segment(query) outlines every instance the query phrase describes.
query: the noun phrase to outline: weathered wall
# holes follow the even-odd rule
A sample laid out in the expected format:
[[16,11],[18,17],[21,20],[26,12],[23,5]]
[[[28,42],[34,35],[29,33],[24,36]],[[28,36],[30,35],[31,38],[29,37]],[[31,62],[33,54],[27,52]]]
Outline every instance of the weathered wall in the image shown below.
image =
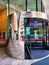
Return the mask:
[[5,9],[1,11],[0,14],[0,31],[1,33],[5,32],[6,28],[6,18],[7,14],[6,13],[6,9]]

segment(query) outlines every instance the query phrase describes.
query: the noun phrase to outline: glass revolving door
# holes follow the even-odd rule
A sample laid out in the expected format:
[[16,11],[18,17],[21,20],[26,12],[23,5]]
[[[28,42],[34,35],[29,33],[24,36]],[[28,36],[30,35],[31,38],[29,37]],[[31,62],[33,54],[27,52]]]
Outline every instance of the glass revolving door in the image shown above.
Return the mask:
[[[31,55],[32,57],[31,53],[32,49],[36,49],[34,48],[38,49],[42,49],[47,47],[45,46],[48,46],[48,42],[47,44],[48,40],[48,35],[47,37],[48,32],[47,34],[46,31],[47,29],[45,25],[46,21],[45,19],[35,18],[25,18],[24,21],[25,35],[27,39],[26,41],[25,39],[25,59],[29,59],[27,58],[31,59],[30,58],[32,59]],[[45,41],[45,39],[46,39],[46,40]]]
[[31,31],[31,37],[29,37],[33,40],[30,41],[33,48],[35,45],[36,47],[40,46],[38,47],[43,46],[43,32],[42,28],[31,28],[30,33]]
[[[32,45],[32,47],[36,46],[37,47],[41,47],[39,46],[43,47],[45,44],[45,37],[44,39],[45,35],[46,31],[45,33],[45,26],[44,28],[45,24],[44,26],[45,21],[44,23],[43,19],[37,18],[25,18],[24,21],[25,34],[28,38],[28,35],[30,35],[30,36],[29,40]],[[27,43],[26,42],[26,44],[27,44]]]

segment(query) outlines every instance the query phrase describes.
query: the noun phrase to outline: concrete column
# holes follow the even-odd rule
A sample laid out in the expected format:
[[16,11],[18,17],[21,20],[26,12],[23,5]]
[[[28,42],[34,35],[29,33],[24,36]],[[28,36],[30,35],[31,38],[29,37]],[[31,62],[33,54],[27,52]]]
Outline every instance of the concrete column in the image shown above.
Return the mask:
[[14,39],[14,21],[13,16],[12,14],[11,18],[12,30],[12,39]]
[[7,0],[7,17],[10,13],[10,2],[11,1]]

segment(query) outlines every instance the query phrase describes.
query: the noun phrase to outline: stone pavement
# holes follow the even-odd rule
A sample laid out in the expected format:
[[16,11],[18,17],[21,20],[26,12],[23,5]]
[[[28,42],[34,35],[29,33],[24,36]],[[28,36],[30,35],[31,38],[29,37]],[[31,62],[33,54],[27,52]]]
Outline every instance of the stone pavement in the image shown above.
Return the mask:
[[[35,64],[38,65],[39,64],[40,65],[40,63],[47,61],[47,65],[49,65],[49,52],[48,54],[49,50],[46,50],[47,54],[41,58],[39,59],[26,60],[24,60],[24,49],[23,45],[25,45],[21,43],[23,42],[19,42],[22,44],[18,44],[18,42],[16,41],[10,41],[9,45],[8,46],[4,48],[0,48],[0,65],[32,65],[30,64],[35,65]],[[34,52],[37,52],[38,50],[35,51],[34,49]],[[9,54],[6,53],[7,51],[8,53]],[[21,60],[19,59],[23,59],[23,60]],[[12,42],[12,43],[11,44],[11,42]],[[42,49],[42,51],[43,51],[43,50]],[[44,52],[45,52],[45,51],[44,50]],[[12,56],[11,57],[11,55],[12,55]],[[42,62],[42,60],[43,60],[43,61]],[[39,62],[39,63],[38,64],[38,62]]]
[[[8,56],[6,53],[6,48],[0,48],[0,65],[31,65],[32,64],[32,65],[35,65],[35,64],[38,65],[38,64],[40,65],[42,62],[48,61],[47,65],[49,65],[48,63],[49,63],[49,55],[46,56],[42,58],[39,59],[34,59],[34,60],[18,60],[18,59],[15,59]],[[43,61],[42,61],[43,60]],[[40,63],[40,64],[39,63]]]
[[31,60],[20,60],[9,57],[6,53],[6,48],[0,48],[0,65],[31,65]]
[[6,48],[0,48],[0,65],[12,65],[12,62],[11,62],[13,59],[9,57],[6,53]]
[[[9,56],[8,55],[6,52],[8,51],[9,52],[6,47],[5,48],[0,48],[0,65],[31,65],[31,60],[20,60],[20,59],[16,59]],[[19,53],[16,55],[17,58],[17,55],[19,56],[18,54],[20,54],[21,57],[21,54],[20,54],[22,49],[23,50],[20,46],[20,44],[18,44],[19,47],[16,46],[14,46],[17,47],[16,50],[15,50],[17,53],[18,51],[16,51],[17,50],[19,49]],[[10,49],[10,47],[13,47],[13,45],[9,45],[10,47],[8,47]],[[11,43],[12,44],[12,43]],[[23,46],[23,45],[22,45]],[[20,47],[20,48],[19,48]],[[10,50],[11,51],[11,50]],[[24,52],[24,51],[23,51]],[[15,53],[15,52],[14,52]],[[22,57],[23,57],[23,56]],[[19,57],[20,58],[20,57]]]
[[18,59],[21,60],[19,59],[24,59],[24,47],[23,46],[25,45],[20,43],[19,45],[18,41],[14,40],[12,40],[14,41],[10,40],[9,45],[7,47],[1,48],[0,49],[0,65],[16,65],[21,61],[17,61]]

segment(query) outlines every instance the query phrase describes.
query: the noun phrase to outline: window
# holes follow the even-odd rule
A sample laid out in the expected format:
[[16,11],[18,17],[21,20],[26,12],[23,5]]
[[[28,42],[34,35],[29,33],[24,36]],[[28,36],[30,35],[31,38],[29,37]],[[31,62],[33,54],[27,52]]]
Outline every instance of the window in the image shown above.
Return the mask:
[[29,26],[30,24],[29,25],[30,21],[30,18],[25,18],[24,20],[24,24],[25,26]]
[[30,27],[26,27],[26,34],[30,34]]
[[30,9],[32,11],[37,11],[46,12],[44,11],[44,7],[42,1],[43,0],[28,0],[28,9]]
[[31,28],[30,31],[30,33],[34,35],[34,29]]
[[33,11],[36,11],[36,0],[28,0],[28,8]]

